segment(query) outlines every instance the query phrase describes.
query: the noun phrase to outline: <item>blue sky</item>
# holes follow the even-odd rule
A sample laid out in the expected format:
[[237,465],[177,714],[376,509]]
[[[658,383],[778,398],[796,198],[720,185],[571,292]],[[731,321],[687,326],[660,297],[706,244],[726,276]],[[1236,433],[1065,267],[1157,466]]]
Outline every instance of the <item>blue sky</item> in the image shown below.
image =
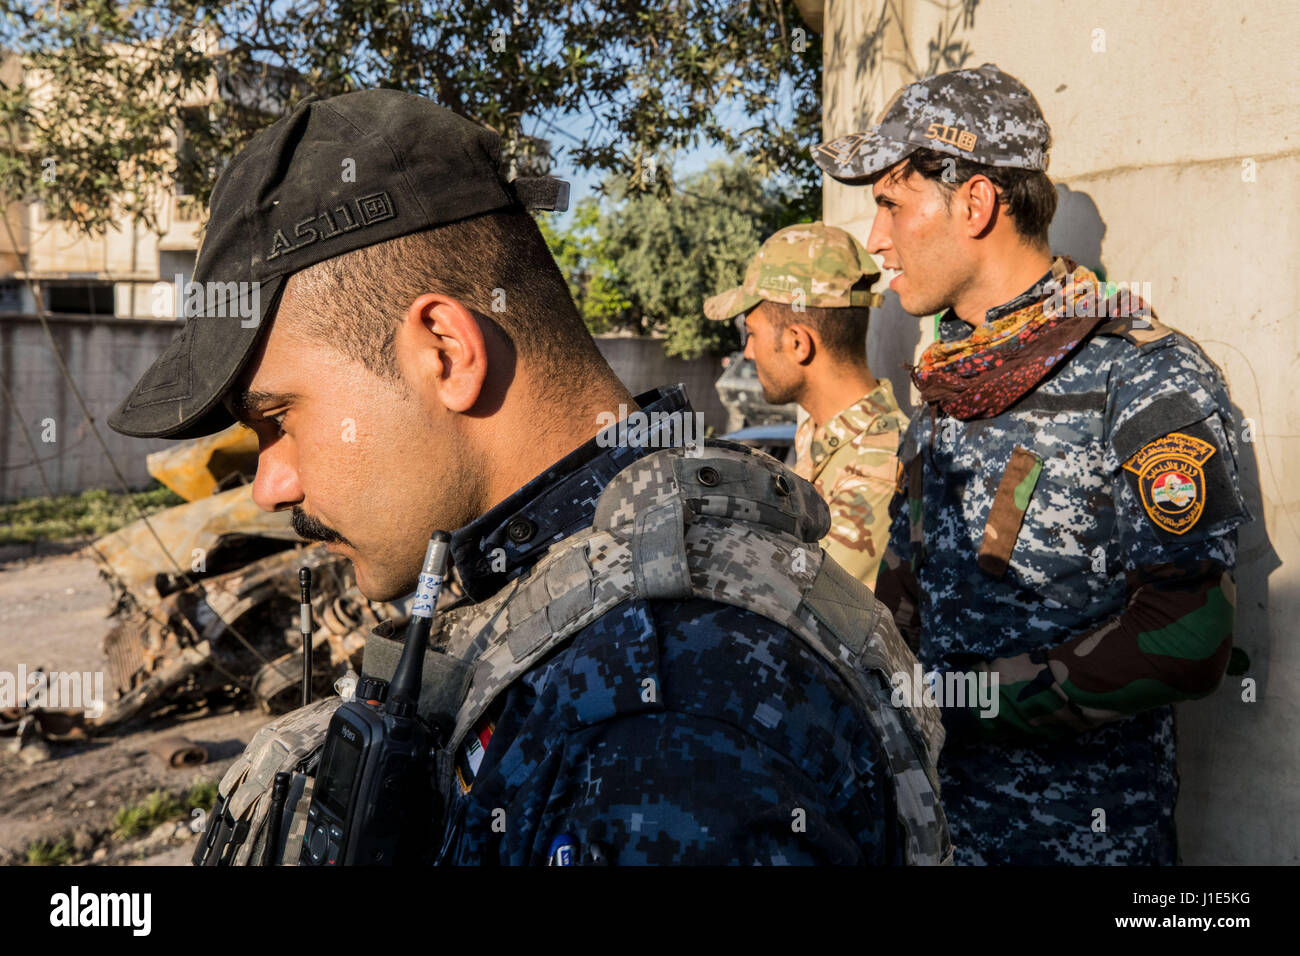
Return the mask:
[[[570,114],[549,128],[535,121],[524,123],[529,132],[550,139],[553,159],[551,174],[570,183],[570,200],[569,211],[556,218],[555,225],[559,228],[565,228],[571,220],[573,209],[582,198],[596,196],[596,187],[608,173],[601,170],[586,171],[578,168],[571,158],[570,151],[595,120],[590,115]],[[678,178],[705,169],[709,163],[726,157],[726,151],[714,144],[706,144],[679,152],[673,157],[674,175]]]

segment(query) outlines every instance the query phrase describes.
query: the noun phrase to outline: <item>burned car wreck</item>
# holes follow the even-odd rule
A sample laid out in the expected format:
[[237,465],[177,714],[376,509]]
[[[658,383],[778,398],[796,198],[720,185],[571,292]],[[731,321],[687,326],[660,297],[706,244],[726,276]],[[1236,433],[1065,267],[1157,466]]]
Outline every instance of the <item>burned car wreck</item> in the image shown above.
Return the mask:
[[112,589],[111,628],[104,639],[111,687],[103,715],[86,724],[91,733],[103,732],[141,714],[196,706],[215,693],[245,698],[271,714],[291,709],[300,703],[304,642],[299,630],[299,570],[308,567],[312,575],[312,696],[331,693],[336,680],[359,668],[366,636],[382,619],[402,623],[408,615],[404,604],[369,602],[357,590],[350,560],[330,554],[322,545],[306,545],[292,530],[287,513],[264,513],[253,503],[249,483],[256,467],[256,442],[240,425],[225,432],[149,456],[149,473],[191,500],[108,534],[88,548]]

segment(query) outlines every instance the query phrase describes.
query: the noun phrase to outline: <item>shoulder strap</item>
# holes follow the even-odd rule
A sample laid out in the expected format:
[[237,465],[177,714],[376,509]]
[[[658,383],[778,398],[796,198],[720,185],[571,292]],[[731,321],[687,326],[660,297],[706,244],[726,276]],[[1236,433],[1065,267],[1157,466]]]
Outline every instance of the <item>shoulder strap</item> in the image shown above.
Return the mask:
[[1142,346],[1162,339],[1172,334],[1174,330],[1162,324],[1149,304],[1134,293],[1121,289],[1109,295],[1105,303],[1105,314],[1112,317],[1095,328],[1094,334],[1119,336],[1136,346]]
[[562,541],[534,568],[488,601],[450,613],[448,650],[482,648],[473,661],[473,673],[438,770],[444,794],[450,792],[454,755],[466,736],[505,688],[576,633],[625,601],[641,599],[679,600],[697,597],[750,609],[788,628],[837,672],[876,728],[894,771],[898,817],[906,836],[908,862],[947,863],[952,852],[940,804],[935,763],[944,736],[937,712],[920,707],[895,708],[890,702],[890,674],[911,672],[914,660],[885,609],[863,585],[825,557],[816,544],[830,523],[828,509],[812,487],[776,462],[733,445],[707,443],[702,456],[687,458],[680,449],[666,449],[635,462],[612,480],[599,501],[592,528]]

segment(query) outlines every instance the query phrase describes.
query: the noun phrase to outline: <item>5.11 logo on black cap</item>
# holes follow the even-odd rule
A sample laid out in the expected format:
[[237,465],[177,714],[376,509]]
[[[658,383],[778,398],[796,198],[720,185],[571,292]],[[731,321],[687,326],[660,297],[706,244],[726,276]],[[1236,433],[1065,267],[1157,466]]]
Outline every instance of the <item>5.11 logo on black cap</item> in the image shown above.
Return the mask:
[[[293,226],[294,242],[287,236],[284,229],[277,229],[273,235],[271,249],[267,256],[267,261],[271,261],[286,253],[298,250],[317,242],[330,239],[395,217],[396,213],[390,195],[383,191],[369,195],[355,198],[338,206],[320,212],[300,221]],[[325,228],[317,228],[316,222],[323,223]]]

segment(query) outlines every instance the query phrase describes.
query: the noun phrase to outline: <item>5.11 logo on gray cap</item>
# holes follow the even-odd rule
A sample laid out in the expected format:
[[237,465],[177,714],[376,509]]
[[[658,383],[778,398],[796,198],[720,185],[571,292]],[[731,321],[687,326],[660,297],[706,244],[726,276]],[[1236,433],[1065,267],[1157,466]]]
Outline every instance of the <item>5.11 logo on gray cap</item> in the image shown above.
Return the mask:
[[[319,241],[327,240],[395,217],[396,213],[391,198],[387,192],[381,192],[355,198],[351,201],[313,215],[295,224],[293,228],[294,242],[287,236],[284,229],[278,229],[273,233],[271,249],[266,258],[268,262],[276,259],[286,253],[296,251]],[[315,226],[318,221],[324,224],[324,230]]]

